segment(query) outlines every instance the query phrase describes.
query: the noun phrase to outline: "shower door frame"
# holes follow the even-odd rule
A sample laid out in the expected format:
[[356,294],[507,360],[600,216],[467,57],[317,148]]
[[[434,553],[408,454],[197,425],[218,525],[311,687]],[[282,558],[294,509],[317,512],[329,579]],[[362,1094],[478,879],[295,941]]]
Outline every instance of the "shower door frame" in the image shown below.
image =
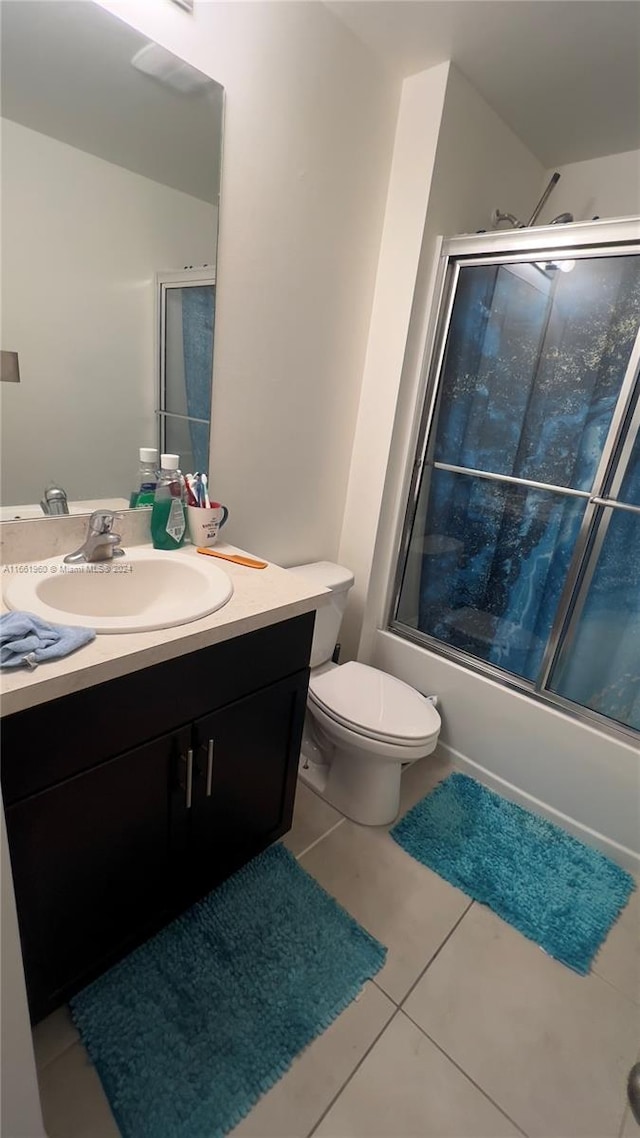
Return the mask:
[[[552,260],[560,255],[577,260],[591,257],[640,254],[640,218],[623,219],[495,232],[446,239],[442,243],[432,301],[431,324],[423,357],[418,405],[422,408],[419,428],[413,451],[405,515],[395,555],[396,571],[388,610],[387,629],[404,639],[433,651],[508,688],[563,711],[571,717],[638,744],[640,731],[551,691],[547,685],[562,654],[569,651],[614,509],[625,509],[640,515],[640,507],[617,502],[614,496],[619,492],[640,426],[640,328],[635,339],[592,488],[586,491],[434,462],[431,456],[436,440],[436,414],[446,348],[461,267],[465,266],[518,263],[523,260]],[[586,506],[536,682],[506,671],[405,624],[396,618],[424,471],[443,469],[504,483],[585,499]],[[609,497],[602,496],[615,470]]]
[[[157,426],[158,448],[160,454],[166,452],[166,435],[167,419],[181,420],[187,422],[196,422],[211,427],[211,398],[209,419],[204,419],[167,410],[166,352],[167,324],[167,292],[173,289],[182,289],[194,287],[211,286],[215,289],[217,283],[215,266],[205,266],[198,268],[161,272],[155,273],[155,316],[156,336],[155,347],[156,407],[155,411]],[[209,385],[212,390],[213,376]]]

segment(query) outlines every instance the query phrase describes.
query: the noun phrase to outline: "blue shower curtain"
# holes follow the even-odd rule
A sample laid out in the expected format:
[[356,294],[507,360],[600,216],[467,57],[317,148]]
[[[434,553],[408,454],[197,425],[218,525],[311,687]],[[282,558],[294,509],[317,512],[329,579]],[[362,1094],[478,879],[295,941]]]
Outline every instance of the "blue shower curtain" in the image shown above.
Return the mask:
[[188,415],[196,419],[205,419],[207,423],[189,422],[189,430],[195,470],[206,472],[208,468],[209,440],[209,424],[211,409],[211,395],[215,309],[215,287],[210,285],[188,287],[182,288],[182,315],[184,364]]

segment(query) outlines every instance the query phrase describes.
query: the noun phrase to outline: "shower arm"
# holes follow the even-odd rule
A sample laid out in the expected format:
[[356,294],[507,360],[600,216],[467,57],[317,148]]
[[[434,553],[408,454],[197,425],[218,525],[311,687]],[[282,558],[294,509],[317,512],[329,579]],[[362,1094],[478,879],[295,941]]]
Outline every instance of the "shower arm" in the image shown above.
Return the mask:
[[[492,215],[492,223],[495,229],[502,221],[507,221],[515,228],[527,228],[533,226],[553,189],[560,178],[560,173],[556,171],[552,176],[533,212],[526,224],[520,222],[515,215],[495,209]],[[572,215],[560,215],[564,220],[568,219],[573,221]]]
[[560,173],[556,171],[552,175],[550,180],[525,227],[530,227],[534,224],[552,191],[560,178]]

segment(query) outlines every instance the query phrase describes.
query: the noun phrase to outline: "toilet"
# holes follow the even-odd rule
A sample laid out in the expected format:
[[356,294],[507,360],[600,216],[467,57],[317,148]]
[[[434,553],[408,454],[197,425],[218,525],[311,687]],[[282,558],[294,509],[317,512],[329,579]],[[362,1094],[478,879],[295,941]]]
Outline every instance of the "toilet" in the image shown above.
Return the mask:
[[365,825],[382,825],[393,821],[399,810],[401,774],[404,767],[430,754],[437,744],[441,721],[432,700],[398,679],[380,670],[358,662],[337,663],[332,660],[342,618],[354,577],[349,570],[328,561],[292,567],[288,570],[331,590],[330,602],[317,609],[310,664],[311,670],[299,770],[302,781],[347,817]]

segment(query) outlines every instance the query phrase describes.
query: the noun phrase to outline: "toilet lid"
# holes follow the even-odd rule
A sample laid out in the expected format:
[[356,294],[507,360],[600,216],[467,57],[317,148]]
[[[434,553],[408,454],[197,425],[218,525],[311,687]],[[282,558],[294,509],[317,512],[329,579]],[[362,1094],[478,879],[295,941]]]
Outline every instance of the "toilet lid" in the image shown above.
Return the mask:
[[349,662],[317,675],[312,674],[309,687],[310,699],[331,717],[345,726],[372,737],[410,743],[416,743],[430,738],[440,730],[440,717],[430,701],[404,682],[375,668],[356,662]]

